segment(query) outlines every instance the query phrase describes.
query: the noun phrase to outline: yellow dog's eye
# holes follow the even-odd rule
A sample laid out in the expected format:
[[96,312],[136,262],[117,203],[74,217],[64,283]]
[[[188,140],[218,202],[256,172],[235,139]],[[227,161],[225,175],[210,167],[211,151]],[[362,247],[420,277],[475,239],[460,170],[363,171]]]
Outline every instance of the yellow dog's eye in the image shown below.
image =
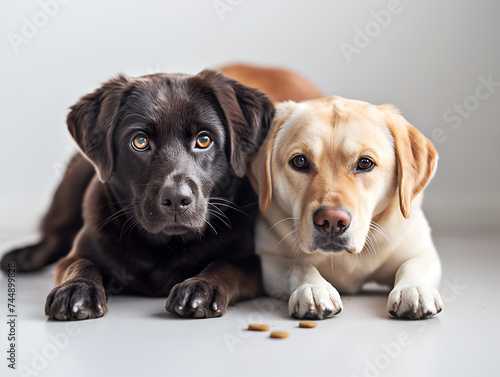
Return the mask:
[[149,141],[146,135],[141,134],[136,136],[135,136],[133,140],[132,141],[132,145],[136,150],[141,151],[148,149],[149,145]]
[[303,170],[308,168],[308,163],[306,157],[302,155],[296,155],[291,161],[291,163],[296,169]]
[[209,147],[211,145],[212,141],[210,137],[206,134],[201,134],[203,135],[199,135],[196,141],[196,147],[200,149],[205,149]]
[[371,169],[375,165],[373,161],[368,158],[364,157],[363,156],[358,162],[356,169],[359,171],[367,171]]

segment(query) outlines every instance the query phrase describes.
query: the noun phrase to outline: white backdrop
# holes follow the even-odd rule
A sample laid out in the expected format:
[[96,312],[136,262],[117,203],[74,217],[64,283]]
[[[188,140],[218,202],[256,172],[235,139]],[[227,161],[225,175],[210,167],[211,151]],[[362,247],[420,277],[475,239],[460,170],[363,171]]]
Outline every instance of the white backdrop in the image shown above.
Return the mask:
[[249,0],[192,0],[188,1],[74,0],[0,1],[0,239],[34,230],[38,219],[45,208],[75,145],[66,130],[65,119],[68,109],[78,98],[120,71],[133,76],[157,72],[196,72],[204,68],[232,62],[249,62],[295,69],[308,77],[328,95],[336,94],[380,104],[390,102],[400,108],[404,116],[434,142],[440,154],[438,171],[427,192],[426,203],[429,220],[438,230],[467,232],[472,230],[489,231],[500,229],[500,21],[500,1],[430,0],[333,1]]

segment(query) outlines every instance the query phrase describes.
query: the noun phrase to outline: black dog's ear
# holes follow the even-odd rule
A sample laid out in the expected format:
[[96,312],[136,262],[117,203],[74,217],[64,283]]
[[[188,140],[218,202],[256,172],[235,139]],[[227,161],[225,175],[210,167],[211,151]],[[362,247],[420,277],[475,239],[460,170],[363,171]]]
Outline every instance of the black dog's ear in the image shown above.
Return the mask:
[[211,70],[204,70],[197,75],[205,81],[213,92],[222,110],[228,130],[230,149],[229,153],[231,165],[235,173],[240,177],[244,176],[251,159],[256,153],[267,134],[274,114],[274,106],[265,94],[258,90],[247,86],[240,83],[219,72]]
[[83,153],[86,157],[95,167],[98,177],[102,182],[106,182],[110,178],[113,168],[113,147],[112,136],[118,112],[123,95],[131,82],[130,78],[121,74],[119,76],[108,81],[95,91],[82,97],[79,102],[72,106],[67,118],[68,129]]

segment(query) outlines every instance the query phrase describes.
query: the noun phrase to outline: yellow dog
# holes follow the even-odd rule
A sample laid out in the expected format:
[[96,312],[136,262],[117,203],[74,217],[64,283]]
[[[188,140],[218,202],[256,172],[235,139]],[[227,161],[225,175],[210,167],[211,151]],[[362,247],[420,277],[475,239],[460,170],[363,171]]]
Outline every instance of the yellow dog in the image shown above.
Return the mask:
[[[265,290],[269,295],[288,300],[290,314],[297,318],[329,318],[343,309],[339,292],[350,294],[358,292],[364,283],[371,281],[393,286],[386,309],[394,316],[404,318],[425,318],[441,312],[443,304],[437,289],[441,275],[440,261],[432,241],[430,229],[421,207],[423,190],[435,172],[438,156],[430,141],[404,119],[392,105],[375,106],[365,102],[334,97],[297,102],[287,101],[279,103],[270,131],[248,172],[259,195],[261,213],[256,232],[256,248],[261,257]],[[303,78],[287,71],[259,69],[247,66],[238,66],[228,74],[242,81],[262,89],[276,102],[285,98],[298,100],[319,97],[320,93]]]

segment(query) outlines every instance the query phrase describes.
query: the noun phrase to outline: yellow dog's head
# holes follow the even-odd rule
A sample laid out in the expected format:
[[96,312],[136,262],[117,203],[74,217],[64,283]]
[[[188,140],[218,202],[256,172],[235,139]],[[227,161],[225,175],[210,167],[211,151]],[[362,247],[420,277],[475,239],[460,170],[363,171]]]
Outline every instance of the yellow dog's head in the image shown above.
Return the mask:
[[351,253],[360,253],[364,247],[373,218],[384,211],[394,199],[398,199],[401,214],[406,218],[410,217],[411,202],[429,182],[435,170],[437,162],[437,152],[429,141],[415,128],[406,121],[392,105],[375,106],[365,102],[334,97],[296,103],[289,100],[278,105],[272,128],[252,164],[248,174],[259,196],[261,211],[265,213],[273,201],[298,221],[300,249],[305,252],[332,252],[345,250]]

